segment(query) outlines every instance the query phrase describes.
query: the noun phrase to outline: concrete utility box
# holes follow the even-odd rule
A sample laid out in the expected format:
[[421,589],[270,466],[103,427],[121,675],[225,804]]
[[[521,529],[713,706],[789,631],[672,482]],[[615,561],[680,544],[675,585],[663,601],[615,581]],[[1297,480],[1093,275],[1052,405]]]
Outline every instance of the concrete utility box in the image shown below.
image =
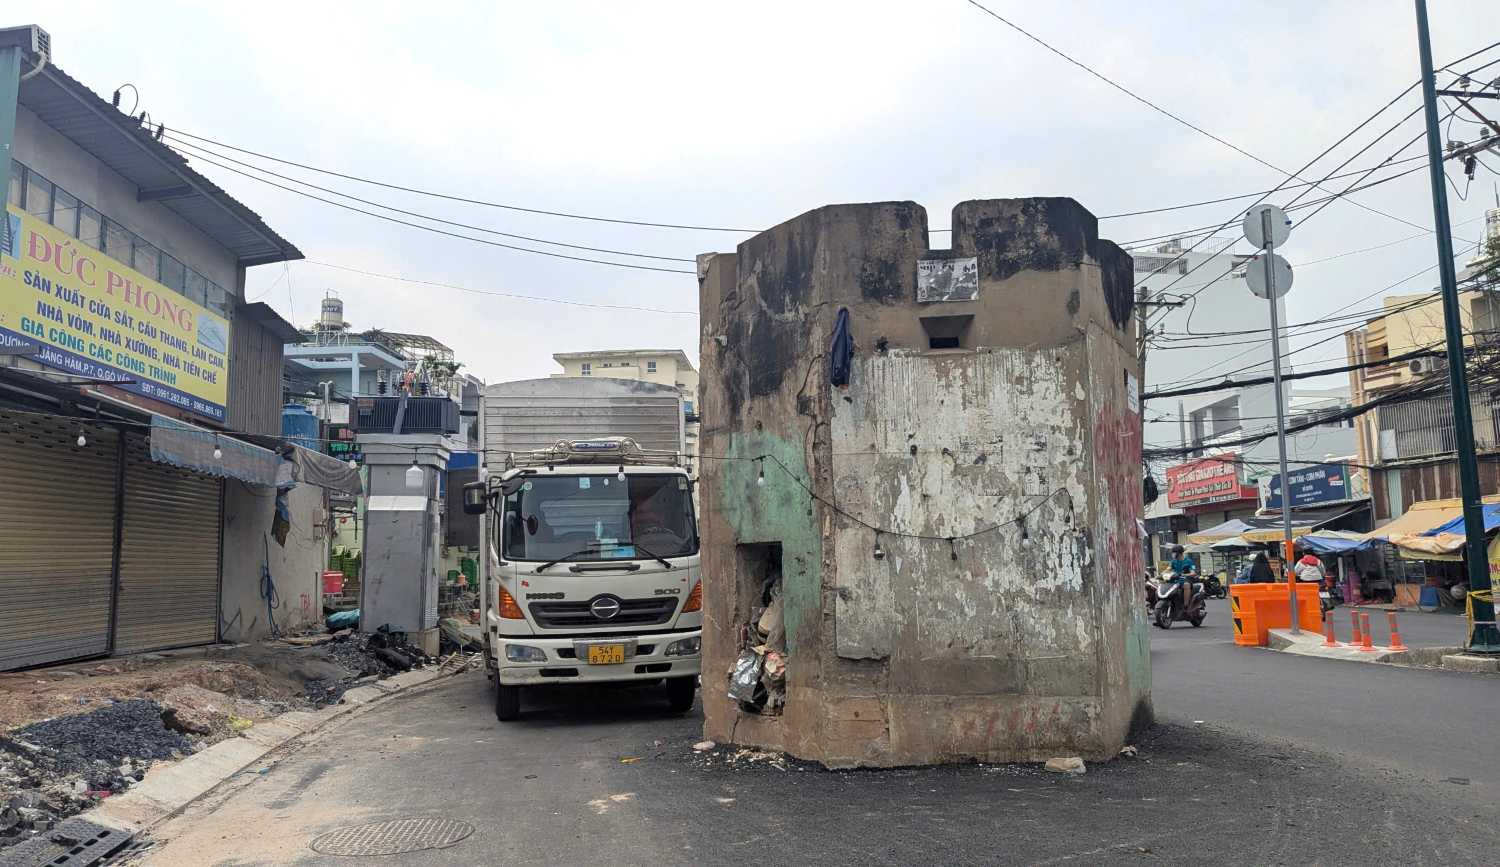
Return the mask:
[[[911,202],[827,206],[810,212],[742,242],[736,253],[700,256],[703,453],[730,458],[703,461],[701,517],[705,601],[703,698],[708,738],[770,747],[835,766],[1047,759],[1057,755],[1114,756],[1133,725],[1150,720],[1148,640],[1142,601],[1140,375],[1134,343],[1132,258],[1098,236],[1096,218],[1070,198],[965,201],[952,212],[952,250],[929,249],[926,212]],[[847,386],[831,383],[834,326],[845,307],[854,344]],[[729,698],[730,672],[748,647],[761,684]]]
[[[438,652],[438,573],[441,560],[441,535],[439,482],[449,458],[459,443],[436,434],[363,434],[358,437],[368,471],[368,489],[364,513],[363,571],[360,592],[360,630],[374,632],[383,627],[406,635],[411,642],[431,655]],[[419,486],[408,485],[407,472],[415,464],[422,474]]]

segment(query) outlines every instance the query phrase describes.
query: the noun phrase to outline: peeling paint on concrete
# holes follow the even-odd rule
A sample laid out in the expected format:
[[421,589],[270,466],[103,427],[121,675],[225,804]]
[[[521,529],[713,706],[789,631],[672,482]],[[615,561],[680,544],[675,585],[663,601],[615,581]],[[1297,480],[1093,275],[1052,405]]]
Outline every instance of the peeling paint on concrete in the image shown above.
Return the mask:
[[[1045,759],[1063,752],[1098,760],[1118,752],[1132,719],[1149,719],[1149,651],[1132,562],[1140,494],[1140,456],[1124,386],[1135,369],[1129,257],[1098,237],[1096,221],[1072,199],[967,201],[954,208],[951,251],[928,250],[925,211],[909,202],[830,206],[809,212],[700,263],[704,434],[703,464],[704,674],[705,737],[766,747],[838,766]],[[737,551],[780,542],[791,656],[782,715],[748,713],[724,694],[724,678],[747,633],[743,619],[758,589]],[[978,257],[977,299],[917,303],[916,275],[921,259]],[[856,347],[850,384],[836,387],[828,381],[826,351],[833,318],[847,307]],[[955,349],[952,335],[927,331],[951,316],[970,317]],[[768,462],[765,486],[756,486],[760,454],[775,454],[796,480]]]
[[[846,400],[835,401],[832,427],[833,475],[842,508],[873,523],[931,539],[885,538],[886,560],[873,560],[874,532],[844,519],[835,545],[840,569],[835,624],[838,654],[850,658],[885,658],[900,634],[912,639],[907,651],[922,659],[1007,659],[1032,654],[1072,653],[1087,661],[1094,651],[1091,634],[1074,626],[1088,621],[1084,558],[1076,544],[1074,504],[1087,501],[1081,460],[1083,426],[1063,359],[1081,363],[1082,345],[1069,350],[990,350],[960,357],[899,353],[859,358]],[[1001,523],[1007,526],[949,544],[943,538],[965,536]]]

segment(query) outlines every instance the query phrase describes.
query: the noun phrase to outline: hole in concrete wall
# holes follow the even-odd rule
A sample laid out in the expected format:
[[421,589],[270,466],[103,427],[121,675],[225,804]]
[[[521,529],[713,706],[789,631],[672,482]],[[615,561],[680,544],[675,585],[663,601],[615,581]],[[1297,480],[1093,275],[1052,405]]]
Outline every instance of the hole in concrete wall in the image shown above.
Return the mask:
[[787,662],[787,646],[783,615],[782,572],[782,544],[777,542],[736,545],[737,572],[735,613],[739,628],[740,653],[731,682],[730,694],[746,712],[761,714],[779,714],[784,703]]
[[918,317],[927,336],[929,349],[944,349],[969,348],[969,332],[974,317],[970,314],[964,315],[932,316]]

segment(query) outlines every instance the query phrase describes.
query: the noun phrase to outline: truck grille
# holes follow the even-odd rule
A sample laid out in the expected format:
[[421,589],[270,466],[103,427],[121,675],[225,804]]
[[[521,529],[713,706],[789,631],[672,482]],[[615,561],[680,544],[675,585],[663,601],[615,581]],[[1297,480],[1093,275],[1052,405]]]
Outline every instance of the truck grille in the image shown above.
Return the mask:
[[621,600],[619,613],[606,620],[596,618],[591,609],[591,600],[556,602],[534,602],[528,606],[531,616],[540,627],[548,629],[568,629],[607,626],[612,627],[654,625],[664,623],[671,619],[677,605],[675,596],[649,599]]

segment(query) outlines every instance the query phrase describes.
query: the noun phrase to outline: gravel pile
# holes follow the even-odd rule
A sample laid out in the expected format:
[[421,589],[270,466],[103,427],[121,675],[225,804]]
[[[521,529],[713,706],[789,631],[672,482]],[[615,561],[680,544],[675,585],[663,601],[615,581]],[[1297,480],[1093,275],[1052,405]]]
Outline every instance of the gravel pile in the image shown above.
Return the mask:
[[91,805],[94,801],[122,791],[142,778],[151,761],[176,758],[194,752],[194,743],[179,732],[169,730],[163,722],[163,707],[152,700],[136,699],[115,703],[86,713],[60,717],[26,726],[0,737],[0,848],[20,842]]
[[101,761],[115,767],[126,759],[159,760],[174,758],[194,752],[193,743],[182,734],[168,729],[163,722],[163,707],[153,700],[134,699],[115,703],[88,713],[61,717],[27,726],[12,733],[12,739],[40,747],[50,752],[59,769],[64,772],[83,772]]

